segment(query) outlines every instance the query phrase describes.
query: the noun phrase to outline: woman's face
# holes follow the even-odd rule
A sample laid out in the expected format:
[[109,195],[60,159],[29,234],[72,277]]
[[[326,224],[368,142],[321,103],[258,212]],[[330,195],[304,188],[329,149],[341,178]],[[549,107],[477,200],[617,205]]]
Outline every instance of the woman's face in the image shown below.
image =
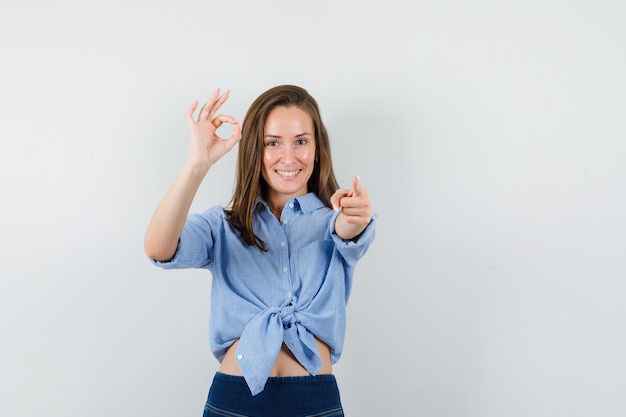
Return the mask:
[[272,207],[281,208],[287,200],[308,193],[307,184],[314,168],[316,149],[313,121],[307,112],[295,106],[278,106],[269,113],[264,126],[264,142],[262,175],[269,187],[267,201]]

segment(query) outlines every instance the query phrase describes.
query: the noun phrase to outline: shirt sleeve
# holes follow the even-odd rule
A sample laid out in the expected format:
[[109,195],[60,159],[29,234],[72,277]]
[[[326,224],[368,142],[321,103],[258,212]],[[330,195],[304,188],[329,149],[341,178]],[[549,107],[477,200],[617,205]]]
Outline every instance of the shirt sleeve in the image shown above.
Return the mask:
[[[222,224],[223,215],[222,217],[215,207],[200,214],[193,214],[188,216],[180,236],[177,249],[173,258],[169,261],[163,262],[151,259],[153,264],[162,268],[167,269],[204,268],[210,265],[212,261],[212,250],[214,243],[214,237],[217,231]],[[218,209],[223,213],[221,207]]]
[[376,224],[376,217],[374,214],[369,223],[361,234],[357,238],[350,240],[344,240],[335,233],[335,222],[341,210],[341,209],[334,213],[330,220],[329,229],[332,238],[338,251],[349,266],[353,267],[360,258],[366,253],[374,239]]

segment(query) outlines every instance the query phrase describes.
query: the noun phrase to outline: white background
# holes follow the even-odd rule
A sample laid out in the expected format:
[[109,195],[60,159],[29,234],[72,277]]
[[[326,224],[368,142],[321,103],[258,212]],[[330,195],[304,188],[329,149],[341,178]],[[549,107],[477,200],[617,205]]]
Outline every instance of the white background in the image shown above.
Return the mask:
[[[223,111],[241,119],[254,98],[269,87],[290,82],[302,86],[317,98],[331,136],[336,172],[343,187],[358,173],[370,193],[379,221],[376,242],[358,267],[349,310],[345,355],[335,367],[347,416],[507,417],[512,416],[626,416],[626,222],[626,47],[625,2],[581,0],[319,2],[255,1],[3,0],[0,6],[0,237],[0,416],[200,416],[216,363],[208,347],[210,276],[205,270],[163,271],[150,265],[143,252],[143,234],[151,213],[186,158],[188,135],[184,114],[193,99],[206,100],[215,87],[233,91]],[[232,193],[235,153],[231,153],[210,172],[193,206],[193,211],[228,202]]]

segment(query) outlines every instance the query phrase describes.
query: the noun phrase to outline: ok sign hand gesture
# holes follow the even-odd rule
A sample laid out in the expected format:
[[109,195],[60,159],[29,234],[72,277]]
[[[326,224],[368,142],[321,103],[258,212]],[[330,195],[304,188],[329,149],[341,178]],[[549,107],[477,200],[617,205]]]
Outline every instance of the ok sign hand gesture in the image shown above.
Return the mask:
[[[194,113],[198,106],[198,100],[194,101],[187,112],[186,119],[191,132],[191,139],[189,161],[192,165],[197,165],[209,167],[212,165],[234,147],[241,137],[241,123],[231,116],[222,114],[216,115],[220,107],[227,101],[230,92],[228,91],[221,95],[218,88],[203,106],[200,110],[197,120],[194,119]],[[222,138],[215,132],[224,122],[235,126],[234,130],[228,138]]]

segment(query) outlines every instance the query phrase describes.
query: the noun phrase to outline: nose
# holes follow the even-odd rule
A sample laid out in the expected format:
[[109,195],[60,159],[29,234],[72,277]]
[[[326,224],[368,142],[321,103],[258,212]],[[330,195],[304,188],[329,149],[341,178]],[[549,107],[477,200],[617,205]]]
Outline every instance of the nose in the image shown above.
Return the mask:
[[281,157],[281,161],[285,163],[291,163],[295,161],[295,151],[293,147],[291,146],[286,146],[282,148]]

